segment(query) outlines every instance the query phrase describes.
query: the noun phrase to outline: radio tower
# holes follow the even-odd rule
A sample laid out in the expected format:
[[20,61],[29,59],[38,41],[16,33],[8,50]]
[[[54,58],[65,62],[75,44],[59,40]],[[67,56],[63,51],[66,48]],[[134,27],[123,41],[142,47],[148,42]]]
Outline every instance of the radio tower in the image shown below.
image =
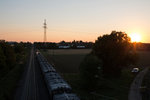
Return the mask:
[[46,28],[47,30],[46,18],[44,21],[44,27],[43,25],[44,31],[44,42],[46,42]]

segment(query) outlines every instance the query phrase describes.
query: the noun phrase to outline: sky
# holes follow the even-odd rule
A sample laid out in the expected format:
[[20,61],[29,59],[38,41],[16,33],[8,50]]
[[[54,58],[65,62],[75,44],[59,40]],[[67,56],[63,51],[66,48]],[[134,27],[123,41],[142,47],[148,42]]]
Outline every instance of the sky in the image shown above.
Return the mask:
[[132,33],[136,33],[140,34],[141,38],[141,42],[150,43],[150,38],[149,40],[150,34],[150,0],[0,0],[0,39],[4,39],[8,41],[29,41],[31,42],[38,41],[42,42],[44,37],[44,31],[43,27],[44,19],[46,19],[47,23],[47,42],[58,42],[63,40],[67,41],[80,40],[86,41],[90,41],[94,42],[98,36],[105,34],[110,34],[114,30],[119,31],[126,32],[128,35]]

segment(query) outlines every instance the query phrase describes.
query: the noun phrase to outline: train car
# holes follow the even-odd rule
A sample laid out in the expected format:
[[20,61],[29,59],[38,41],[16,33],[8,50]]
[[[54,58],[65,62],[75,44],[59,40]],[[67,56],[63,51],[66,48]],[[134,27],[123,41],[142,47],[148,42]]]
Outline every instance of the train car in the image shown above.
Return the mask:
[[53,100],[80,100],[75,94],[71,93],[63,93],[61,94],[57,94],[53,96]]
[[51,72],[56,72],[56,70],[47,62],[40,62],[40,66],[42,70],[44,73]]
[[40,52],[36,52],[37,57],[40,63],[41,62],[47,62],[47,61],[44,57]]
[[50,73],[46,73],[45,76],[45,80],[47,84],[51,91],[52,94],[54,90],[56,92],[57,90],[58,92],[60,88],[62,92],[63,91],[69,92],[70,91],[71,93],[72,89],[67,83],[67,82],[64,81],[58,73],[52,72]]

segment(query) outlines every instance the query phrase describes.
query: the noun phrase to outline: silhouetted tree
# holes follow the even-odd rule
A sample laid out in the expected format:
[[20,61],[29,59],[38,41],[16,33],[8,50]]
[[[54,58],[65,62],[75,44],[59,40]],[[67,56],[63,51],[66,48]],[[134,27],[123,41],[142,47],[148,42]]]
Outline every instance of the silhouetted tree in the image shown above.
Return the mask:
[[4,42],[2,43],[1,41],[0,46],[0,78],[4,76],[9,70],[9,68],[6,63],[6,57],[4,53],[4,48],[6,45],[6,43]]
[[103,74],[106,76],[119,76],[121,73],[122,68],[127,66],[131,64],[135,64],[137,60],[137,56],[134,50],[133,46],[134,45],[130,43],[130,39],[127,35],[126,33],[122,32],[111,31],[113,32],[109,35],[105,35],[98,37],[98,38],[95,43],[93,48],[92,53],[97,56],[97,57],[103,61],[103,68],[102,66]]
[[24,48],[23,43],[19,43],[14,46],[15,52],[16,53],[20,53],[24,51]]
[[6,58],[6,62],[7,66],[11,69],[15,66],[16,62],[16,57],[13,47],[7,44],[6,45],[5,43],[3,48],[4,54]]
[[4,69],[6,66],[5,60],[6,60],[5,56],[1,47],[0,48],[0,70]]
[[82,62],[81,62],[80,66],[79,70],[80,68],[80,75],[82,82],[82,86],[87,89],[89,90],[93,89],[91,90],[95,89],[95,88],[97,85],[99,81],[100,76],[101,78],[101,73],[102,61],[101,61],[95,56],[90,54],[86,56]]
[[6,60],[5,62],[6,59],[2,49],[0,45],[0,78],[5,75],[8,71],[9,70],[7,66],[6,65]]

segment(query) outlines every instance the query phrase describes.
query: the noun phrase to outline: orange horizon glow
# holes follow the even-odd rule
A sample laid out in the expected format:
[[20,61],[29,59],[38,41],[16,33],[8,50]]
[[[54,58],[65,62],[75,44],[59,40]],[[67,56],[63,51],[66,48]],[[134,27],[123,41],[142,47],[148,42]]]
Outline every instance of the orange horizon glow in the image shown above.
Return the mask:
[[[59,30],[59,28],[57,32],[57,30],[52,31],[54,30],[47,30],[47,42],[59,42],[65,40],[63,41],[70,42],[74,40],[79,41],[81,40],[85,42],[87,41],[88,42],[95,42],[95,41],[100,34],[97,34],[99,33],[89,31],[89,32],[68,31]],[[0,32],[5,34],[0,34],[0,40],[11,41],[22,42],[20,41],[25,42],[43,42],[44,40],[43,41],[44,37],[44,34],[43,29],[39,29],[34,31],[35,30],[29,29],[28,30],[22,29],[23,31],[15,29],[14,28],[12,32],[12,30],[10,31],[5,30],[2,32]]]
[[[85,42],[87,41],[88,42],[95,42],[95,39],[96,41],[98,37],[103,35],[102,33],[106,34],[110,34],[112,30],[104,31],[100,34],[100,32],[96,32],[97,30],[96,31],[92,30],[90,30],[86,32],[84,30],[74,31],[67,31],[59,30],[59,28],[57,32],[57,30],[51,31],[53,30],[47,30],[47,42],[55,42],[57,43],[64,40],[64,41],[69,42],[73,41],[74,40],[79,41],[81,40]],[[43,42],[44,34],[42,29],[37,29],[39,30],[32,31],[32,29],[31,29],[27,31],[24,29],[21,33],[21,30],[15,30],[15,29],[12,31],[8,31],[6,34],[6,31],[0,32],[5,34],[0,34],[0,39],[6,40],[7,41],[28,42]],[[131,39],[131,42],[138,42],[147,43],[150,42],[150,41],[147,42],[148,38],[147,36],[146,38],[146,35],[140,33],[149,33],[145,31],[138,30],[138,32],[132,31],[127,30],[129,31],[126,32]],[[19,34],[20,33],[22,34]]]
[[[76,34],[70,35],[72,34],[68,35],[66,34],[68,33],[56,33],[55,31],[55,34],[51,34],[47,34],[47,41],[45,42],[54,42],[59,43],[57,42],[63,41],[70,42],[74,40],[76,41],[80,41],[81,40],[85,42],[95,42],[96,38],[97,40],[98,34],[96,37],[95,35],[93,36],[94,35],[87,36]],[[15,34],[11,35],[9,33],[9,35],[7,34],[0,37],[0,40],[10,41],[15,42],[15,41],[18,42],[32,42],[30,43],[37,42],[41,42],[45,41],[43,39],[44,37],[42,31],[41,33],[37,33],[36,35],[36,33],[32,33],[32,37],[30,34],[21,33],[25,35],[19,35]],[[57,34],[61,34],[59,35],[57,35]]]

